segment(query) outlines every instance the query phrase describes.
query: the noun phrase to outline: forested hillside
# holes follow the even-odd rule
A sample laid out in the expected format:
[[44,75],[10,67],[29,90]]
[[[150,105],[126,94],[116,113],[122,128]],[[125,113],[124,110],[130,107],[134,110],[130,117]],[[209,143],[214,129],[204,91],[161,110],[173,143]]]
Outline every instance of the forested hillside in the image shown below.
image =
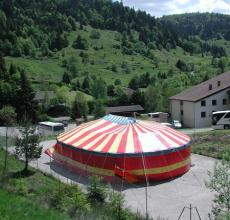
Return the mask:
[[[78,96],[84,94],[80,99],[85,99],[88,104],[87,112],[92,113],[97,106],[96,102],[108,105],[142,104],[147,111],[168,111],[168,98],[187,87],[196,84],[224,71],[229,70],[230,66],[229,54],[230,50],[230,15],[198,13],[168,16],[160,18],[155,18],[141,11],[136,11],[128,7],[124,7],[122,3],[103,0],[1,0],[0,5],[0,93],[1,97],[0,108],[6,105],[12,105],[20,116],[25,110],[35,120],[36,111],[44,115],[51,104],[65,103],[70,109],[75,99],[76,90]],[[25,107],[34,96],[32,90],[55,90],[56,98],[50,103],[45,103],[41,110],[33,102],[29,108]],[[132,96],[127,96],[123,88],[128,86],[136,91]],[[28,93],[23,106],[19,108],[19,100]],[[73,117],[80,116],[72,114]]]

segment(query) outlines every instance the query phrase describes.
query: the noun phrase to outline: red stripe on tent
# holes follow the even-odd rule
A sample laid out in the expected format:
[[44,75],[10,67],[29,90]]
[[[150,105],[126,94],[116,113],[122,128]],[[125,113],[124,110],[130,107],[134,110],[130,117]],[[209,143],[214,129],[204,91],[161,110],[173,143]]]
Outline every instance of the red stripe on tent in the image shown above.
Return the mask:
[[170,149],[170,142],[169,144],[167,140],[166,140],[158,134],[156,132],[155,134],[158,139],[164,146],[165,147],[169,149]]
[[112,123],[108,121],[104,123],[99,126],[92,129],[86,131],[81,135],[70,142],[67,142],[68,145],[72,145],[76,142],[83,138],[87,135],[91,133],[92,132],[96,131],[107,126],[111,124]]
[[[151,132],[153,132],[153,130],[152,130],[147,127],[146,127],[141,124],[141,125],[138,126],[138,128],[143,129],[143,128],[148,131]],[[146,133],[148,132],[143,132]]]
[[141,125],[142,127],[147,129],[152,132],[153,132],[159,128],[160,128],[164,127],[160,124],[158,123],[154,124],[156,123],[149,124],[151,123],[142,123]]
[[93,151],[95,149],[98,147],[99,147],[99,145],[110,135],[108,134],[107,134],[97,142],[91,147],[87,150],[89,150]]
[[172,135],[178,138],[183,140],[183,141],[187,143],[189,140],[188,138],[184,138],[182,135],[174,133],[175,132],[171,130],[167,130],[167,132],[168,132]]
[[142,152],[142,146],[139,139],[138,134],[136,130],[137,126],[133,126],[132,124],[133,137],[134,147],[134,151],[135,153],[139,153]]
[[117,134],[114,134],[108,142],[101,151],[104,152],[108,152],[112,145],[117,136]]
[[[88,139],[84,142],[76,147],[81,148],[82,148],[86,146],[96,139],[97,138],[103,134],[100,133],[98,133],[96,134],[92,137]],[[112,132],[116,130],[116,129],[120,127],[120,125],[115,125],[115,126],[103,132],[103,133]]]
[[147,132],[143,130],[139,124],[136,124],[135,127],[142,133],[147,133]]
[[170,132],[174,135],[178,136],[186,141],[189,141],[190,139],[188,136],[182,133],[177,131],[178,130],[172,129],[164,129]]
[[126,152],[125,149],[126,151],[127,137],[129,132],[130,126],[131,125],[129,125],[126,130],[124,134],[123,134],[117,151],[119,153],[125,153]]
[[162,130],[163,131],[159,131],[162,133],[171,140],[180,146],[184,145],[185,143],[184,142],[177,139],[169,135],[168,134],[166,131]]
[[[97,121],[93,123],[88,124],[87,122],[87,126],[80,126],[73,130],[73,132],[69,132],[69,133],[65,135],[60,137],[60,138],[62,142],[75,135],[77,131],[78,132],[79,132],[84,129],[90,127],[90,126],[95,124],[96,123],[97,123]],[[59,137],[58,138],[59,140]],[[63,138],[65,139],[62,139]]]

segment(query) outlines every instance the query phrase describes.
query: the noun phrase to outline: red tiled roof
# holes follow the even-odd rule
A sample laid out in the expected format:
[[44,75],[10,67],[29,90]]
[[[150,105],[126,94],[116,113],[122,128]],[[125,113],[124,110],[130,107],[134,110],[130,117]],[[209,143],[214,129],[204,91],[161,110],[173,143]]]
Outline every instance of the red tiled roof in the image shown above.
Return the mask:
[[195,102],[200,100],[204,98],[212,95],[223,90],[230,88],[230,71],[219,75],[211,79],[192,87],[174,96],[170,97],[171,100],[179,100]]

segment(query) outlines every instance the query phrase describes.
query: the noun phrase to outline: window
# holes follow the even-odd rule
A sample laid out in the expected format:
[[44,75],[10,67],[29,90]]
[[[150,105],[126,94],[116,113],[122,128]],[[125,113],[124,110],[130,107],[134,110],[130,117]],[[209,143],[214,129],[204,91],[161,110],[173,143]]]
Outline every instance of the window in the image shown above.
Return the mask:
[[212,100],[212,105],[215,106],[217,105],[217,101],[216,100]]
[[183,117],[183,110],[180,111],[180,112]]
[[206,101],[204,100],[201,101],[201,106],[206,106]]
[[206,112],[201,112],[201,118],[205,118],[206,116]]
[[230,113],[227,113],[224,118],[230,118]]
[[223,105],[227,105],[227,99],[223,99]]

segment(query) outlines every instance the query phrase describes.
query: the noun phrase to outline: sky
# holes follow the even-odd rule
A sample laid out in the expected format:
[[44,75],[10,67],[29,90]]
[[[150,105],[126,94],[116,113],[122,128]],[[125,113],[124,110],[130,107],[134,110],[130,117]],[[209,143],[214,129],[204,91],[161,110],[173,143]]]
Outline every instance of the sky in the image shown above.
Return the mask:
[[212,12],[219,13],[230,14],[230,0],[123,0],[123,4],[127,6],[134,7],[135,9],[139,9],[143,10],[156,17],[161,17],[162,15],[177,14],[193,12]]

